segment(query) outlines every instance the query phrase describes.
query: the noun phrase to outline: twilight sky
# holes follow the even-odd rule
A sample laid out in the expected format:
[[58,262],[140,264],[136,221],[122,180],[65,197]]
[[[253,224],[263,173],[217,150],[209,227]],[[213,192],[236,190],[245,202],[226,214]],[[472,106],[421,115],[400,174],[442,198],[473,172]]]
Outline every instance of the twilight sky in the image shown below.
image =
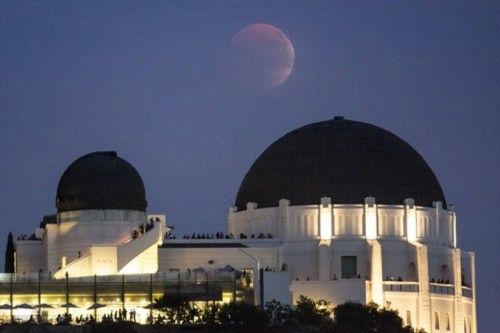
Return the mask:
[[[227,209],[234,201],[240,182],[255,159],[271,143],[296,127],[342,115],[349,119],[371,123],[392,131],[418,150],[437,174],[447,199],[457,210],[459,248],[477,253],[479,331],[500,332],[499,253],[500,143],[498,106],[500,102],[500,4],[496,2],[375,2],[371,3],[288,1],[119,1],[96,2],[0,1],[0,222],[0,251],[4,251],[7,232],[31,234],[44,214],[54,213],[57,182],[67,166],[79,156],[97,150],[115,150],[138,169],[144,180],[150,213],[164,213],[180,235],[193,231],[214,232],[225,229]],[[229,79],[225,64],[231,40],[237,31],[252,23],[269,23],[284,31],[295,47],[295,66],[287,82],[271,91],[244,90]]]

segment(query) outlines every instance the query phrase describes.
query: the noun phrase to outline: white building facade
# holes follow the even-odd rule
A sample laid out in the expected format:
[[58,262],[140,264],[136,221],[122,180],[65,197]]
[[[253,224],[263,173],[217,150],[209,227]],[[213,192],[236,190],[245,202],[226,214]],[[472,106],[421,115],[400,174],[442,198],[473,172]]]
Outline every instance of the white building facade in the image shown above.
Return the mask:
[[57,215],[51,220],[43,222],[30,239],[18,240],[16,246],[16,273],[42,272],[49,273],[56,278],[64,278],[67,272],[73,277],[100,275],[154,273],[158,271],[158,245],[162,242],[165,231],[165,215],[147,215],[144,186],[140,177],[135,168],[112,152],[97,152],[83,156],[70,165],[61,178],[56,199]]
[[[120,161],[118,169],[104,167],[110,174],[119,173],[120,177],[103,187],[81,185],[104,179],[100,176],[81,177],[80,158],[64,174],[58,187],[57,220],[36,229],[35,238],[16,242],[17,272],[52,271],[55,278],[101,275],[158,273],[171,274],[184,274],[193,270],[216,271],[229,266],[250,276],[256,304],[274,299],[293,304],[301,294],[316,300],[323,299],[338,304],[348,301],[373,302],[385,307],[396,309],[406,324],[432,332],[477,332],[475,300],[475,259],[473,253],[460,250],[457,246],[457,216],[447,203],[440,186],[431,169],[419,154],[405,142],[393,134],[375,126],[337,117],[332,120],[308,125],[287,134],[268,147],[252,166],[243,181],[233,207],[229,208],[226,237],[163,238],[167,230],[165,215],[147,215],[142,179]],[[94,153],[85,156],[92,161],[82,169],[103,168],[103,164],[116,163],[116,153]],[[103,205],[101,195],[94,195],[95,191],[104,191],[104,197],[113,197]],[[123,187],[124,179],[137,178]],[[128,194],[134,191],[140,192],[138,196]]]

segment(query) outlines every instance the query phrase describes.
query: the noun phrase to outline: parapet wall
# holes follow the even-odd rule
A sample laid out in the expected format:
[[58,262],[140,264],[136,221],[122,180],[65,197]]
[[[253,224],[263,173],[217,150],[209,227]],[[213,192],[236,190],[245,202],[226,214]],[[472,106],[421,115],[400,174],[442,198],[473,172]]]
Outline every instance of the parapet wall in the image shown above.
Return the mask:
[[298,241],[318,239],[353,238],[370,239],[385,239],[417,241],[428,244],[436,244],[456,247],[456,220],[454,212],[443,209],[441,202],[435,202],[433,207],[413,206],[413,199],[406,199],[404,205],[377,205],[374,198],[366,198],[364,204],[336,204],[328,198],[324,198],[316,205],[291,206],[288,200],[280,200],[279,205],[275,207],[259,209],[256,203],[248,203],[246,211],[237,211],[235,207],[231,207],[228,216],[228,232],[237,235],[242,233],[246,235],[270,234],[285,241]]

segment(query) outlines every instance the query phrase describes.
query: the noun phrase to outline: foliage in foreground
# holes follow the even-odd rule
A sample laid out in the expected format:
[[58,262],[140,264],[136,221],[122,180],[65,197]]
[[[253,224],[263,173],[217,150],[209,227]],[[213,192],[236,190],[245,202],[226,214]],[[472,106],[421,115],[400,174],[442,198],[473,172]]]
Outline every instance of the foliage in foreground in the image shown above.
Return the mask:
[[222,306],[218,315],[218,320],[223,328],[234,329],[253,330],[251,331],[257,332],[262,331],[268,324],[268,315],[258,307],[250,304],[231,302]]
[[[333,312],[334,314],[333,329],[333,333],[413,333],[416,331],[410,326],[404,326],[403,320],[398,316],[398,312],[394,310],[384,308],[380,308],[374,302],[367,305],[351,302],[346,303],[341,304],[334,308]],[[422,330],[419,330],[418,333],[426,333]]]
[[209,327],[225,330],[251,331],[255,332],[264,331],[266,326],[270,324],[274,326],[286,326],[292,325],[306,327],[322,332],[345,333],[426,333],[422,330],[416,331],[409,326],[404,326],[403,320],[399,317],[397,311],[379,307],[373,303],[365,305],[359,303],[349,302],[333,307],[330,303],[323,300],[314,301],[304,296],[300,296],[294,309],[275,300],[266,303],[264,312],[258,307],[250,304],[233,302],[221,305],[215,304],[209,304],[207,308],[203,310],[179,295],[165,295],[155,300],[155,308],[165,314],[157,317],[156,324],[202,324]]

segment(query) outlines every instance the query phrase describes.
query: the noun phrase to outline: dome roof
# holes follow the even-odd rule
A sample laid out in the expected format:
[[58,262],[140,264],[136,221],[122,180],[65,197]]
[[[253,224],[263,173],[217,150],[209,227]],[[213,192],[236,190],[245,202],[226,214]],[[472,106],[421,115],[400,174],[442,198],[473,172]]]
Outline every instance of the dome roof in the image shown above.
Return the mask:
[[64,172],[58,184],[57,192],[56,205],[58,212],[97,209],[112,209],[145,211],[147,206],[144,184],[137,170],[128,162],[117,156],[117,152],[95,152],[83,156],[74,161]]
[[289,199],[292,205],[319,204],[321,197],[330,197],[334,203],[345,204],[356,204],[363,203],[365,197],[373,196],[378,204],[402,204],[404,199],[413,197],[416,205],[432,207],[432,201],[441,201],[446,208],[445,198],[439,182],[431,169],[425,161],[409,144],[390,132],[370,124],[347,120],[342,117],[335,117],[335,119],[306,125],[288,133],[269,146],[257,159],[245,176],[238,192],[235,204],[239,210],[245,210],[247,202],[256,202],[259,208],[278,206],[279,199]]

